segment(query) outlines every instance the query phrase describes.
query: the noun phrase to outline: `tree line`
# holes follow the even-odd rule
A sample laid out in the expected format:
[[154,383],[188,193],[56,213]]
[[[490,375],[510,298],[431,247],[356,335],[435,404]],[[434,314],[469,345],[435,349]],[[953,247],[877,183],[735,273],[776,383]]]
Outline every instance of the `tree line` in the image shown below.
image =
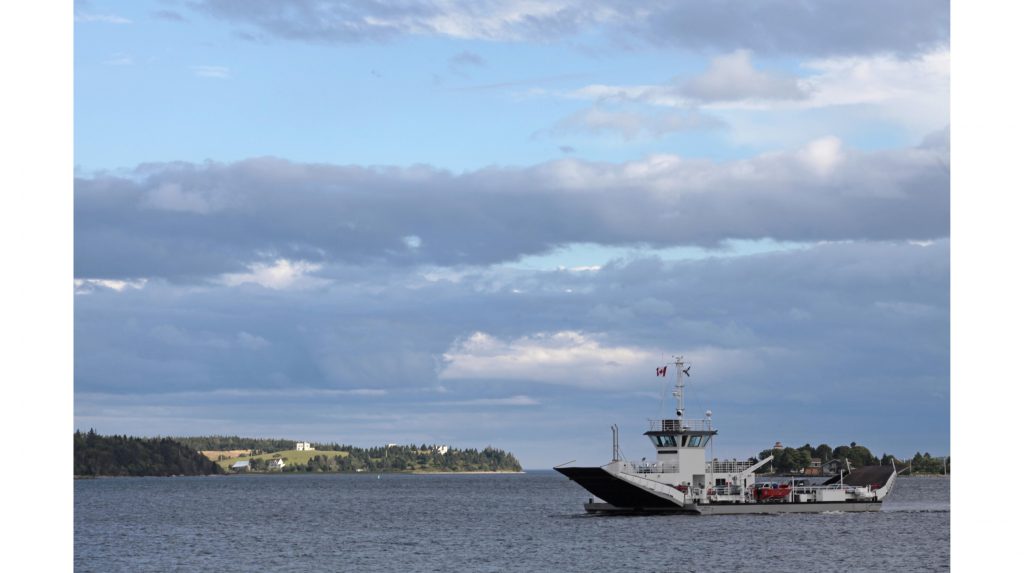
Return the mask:
[[[287,459],[289,451],[294,451],[295,440],[252,438],[226,436],[141,438],[122,435],[101,436],[91,429],[87,432],[76,431],[74,435],[74,475],[79,476],[145,476],[204,475],[224,473],[223,468],[198,452],[202,450],[249,450],[255,455],[280,451],[279,457]],[[481,450],[450,448],[443,454],[432,446],[415,444],[364,448],[334,443],[311,443],[318,452],[305,463],[285,465],[284,472],[344,472],[463,471],[521,471],[521,465],[513,454],[489,446]],[[249,462],[250,469],[256,471],[268,470],[268,459],[252,458]]]
[[91,429],[84,433],[77,430],[74,435],[74,476],[160,476],[183,475],[206,475],[224,473],[219,466],[189,447],[169,438],[140,438],[121,435],[101,436]]
[[197,451],[248,450],[258,453],[293,449],[298,440],[255,438],[247,438],[236,436],[216,436],[184,437],[172,437],[172,439]]
[[[427,471],[447,472],[466,471],[522,471],[521,465],[512,453],[490,447],[481,450],[452,448],[443,454],[432,447],[425,444],[418,446],[414,444],[385,447],[360,448],[355,446],[334,444],[313,444],[317,451],[323,452],[315,455],[303,464],[288,464],[281,470],[287,472],[368,472],[373,473],[388,472]],[[268,459],[250,459],[250,469],[254,471],[265,470]],[[280,452],[280,457],[287,460],[289,452]]]
[[835,459],[848,461],[853,468],[871,465],[887,465],[894,463],[901,469],[906,467],[910,473],[949,473],[949,457],[933,457],[927,453],[923,455],[919,452],[912,458],[902,460],[884,452],[880,459],[867,448],[852,441],[849,445],[841,445],[834,448],[826,444],[821,444],[813,448],[809,443],[797,448],[788,447],[779,449],[767,449],[760,452],[756,460],[752,458],[751,461],[763,460],[770,455],[775,456],[770,464],[763,467],[758,473],[773,471],[779,473],[798,473],[811,465],[812,458],[817,458],[823,464]]

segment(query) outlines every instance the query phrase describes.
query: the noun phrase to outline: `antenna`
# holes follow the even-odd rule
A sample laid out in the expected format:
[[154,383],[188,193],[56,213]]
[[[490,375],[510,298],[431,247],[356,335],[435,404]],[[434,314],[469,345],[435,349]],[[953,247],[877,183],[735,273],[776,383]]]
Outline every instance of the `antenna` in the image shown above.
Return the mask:
[[674,356],[676,371],[676,383],[673,395],[677,400],[677,407],[676,412],[677,418],[681,423],[685,416],[684,397],[685,378],[690,376],[689,371],[692,365],[683,361],[683,356]]

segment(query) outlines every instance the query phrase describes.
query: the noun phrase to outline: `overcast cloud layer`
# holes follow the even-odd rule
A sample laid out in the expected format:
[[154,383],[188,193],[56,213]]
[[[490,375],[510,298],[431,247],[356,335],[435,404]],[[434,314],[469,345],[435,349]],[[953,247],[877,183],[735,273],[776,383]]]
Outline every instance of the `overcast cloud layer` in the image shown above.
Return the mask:
[[781,441],[787,445],[861,442],[877,453],[949,452],[950,56],[948,2],[923,1],[460,1],[95,0],[75,2],[75,426],[107,433],[144,435],[227,434],[372,445],[415,442],[510,449],[530,468],[607,462],[609,424],[620,424],[626,457],[650,456],[645,420],[672,414],[666,379],[653,374],[679,352],[694,364],[686,401],[691,414],[712,410],[720,432],[715,455],[745,457]]
[[511,261],[573,243],[713,246],[727,239],[774,239],[780,241],[930,239],[948,236],[948,142],[939,141],[939,146],[871,153],[845,149],[839,140],[828,138],[811,142],[802,149],[721,164],[664,154],[618,165],[567,159],[528,168],[489,168],[460,175],[426,166],[383,168],[303,164],[270,158],[231,163],[141,165],[130,178],[101,176],[76,181],[76,276],[82,278],[130,279],[158,277],[179,279],[245,271],[252,264],[266,264],[281,258],[315,263],[384,261],[396,264],[489,264]]
[[[613,422],[629,424],[657,414],[665,384],[652,371],[673,353],[685,351],[695,364],[689,399],[696,412],[712,407],[731,430],[723,437],[737,455],[760,444],[751,440],[764,414],[772,419],[771,439],[856,441],[891,448],[935,447],[928,434],[944,427],[948,406],[948,241],[926,245],[902,243],[843,243],[769,254],[670,263],[656,258],[616,261],[599,270],[563,271],[468,270],[442,278],[429,270],[384,271],[370,267],[330,273],[343,278],[309,290],[277,290],[252,284],[183,290],[160,282],[121,291],[101,287],[76,298],[77,415],[81,423],[101,427],[120,424],[140,432],[187,433],[198,423],[209,431],[290,434],[296,415],[310,424],[299,433],[322,439],[370,440],[372,435],[417,441],[466,439],[461,428],[441,423],[454,414],[475,427],[474,443],[498,443],[521,450],[530,449],[534,460],[558,458],[558,443],[541,446],[552,431],[599,459],[605,448],[597,433]],[[914,420],[915,428],[896,435],[868,431],[895,414]],[[492,408],[511,408],[524,413],[496,416]],[[405,414],[425,423],[422,427],[404,423]],[[850,414],[856,422],[836,423]],[[642,444],[629,436],[638,454]]]

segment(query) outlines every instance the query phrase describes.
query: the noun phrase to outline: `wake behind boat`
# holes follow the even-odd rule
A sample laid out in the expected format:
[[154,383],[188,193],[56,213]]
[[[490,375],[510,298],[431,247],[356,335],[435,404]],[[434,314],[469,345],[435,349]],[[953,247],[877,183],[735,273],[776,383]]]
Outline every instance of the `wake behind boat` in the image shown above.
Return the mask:
[[731,514],[878,511],[885,497],[892,491],[897,473],[894,466],[867,466],[835,477],[819,485],[802,485],[792,480],[773,483],[757,483],[755,472],[774,458],[770,455],[761,461],[729,461],[707,460],[707,453],[718,431],[712,425],[712,414],[709,410],[702,419],[686,419],[683,393],[690,366],[679,357],[675,359],[676,383],[673,394],[677,400],[676,419],[651,420],[646,432],[657,452],[657,462],[632,462],[621,459],[617,426],[612,426],[613,442],[611,463],[597,467],[554,467],[597,497],[584,504],[585,511],[592,513],[683,513],[699,515]]

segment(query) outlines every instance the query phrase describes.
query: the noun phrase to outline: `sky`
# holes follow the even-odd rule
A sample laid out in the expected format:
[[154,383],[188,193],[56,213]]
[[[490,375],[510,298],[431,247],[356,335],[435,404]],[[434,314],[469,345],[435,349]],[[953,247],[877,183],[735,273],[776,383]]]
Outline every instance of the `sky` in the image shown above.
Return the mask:
[[618,424],[626,457],[648,456],[647,418],[671,417],[666,384],[654,371],[680,353],[693,365],[686,392],[688,412],[714,412],[717,456],[745,458],[773,445],[859,443],[877,453],[946,455],[950,440],[950,22],[948,2],[632,1],[343,2],[207,1],[101,2],[74,3],[74,420],[76,428],[144,436],[225,434],[354,444],[431,443],[509,449],[529,468],[608,462],[611,424]]

